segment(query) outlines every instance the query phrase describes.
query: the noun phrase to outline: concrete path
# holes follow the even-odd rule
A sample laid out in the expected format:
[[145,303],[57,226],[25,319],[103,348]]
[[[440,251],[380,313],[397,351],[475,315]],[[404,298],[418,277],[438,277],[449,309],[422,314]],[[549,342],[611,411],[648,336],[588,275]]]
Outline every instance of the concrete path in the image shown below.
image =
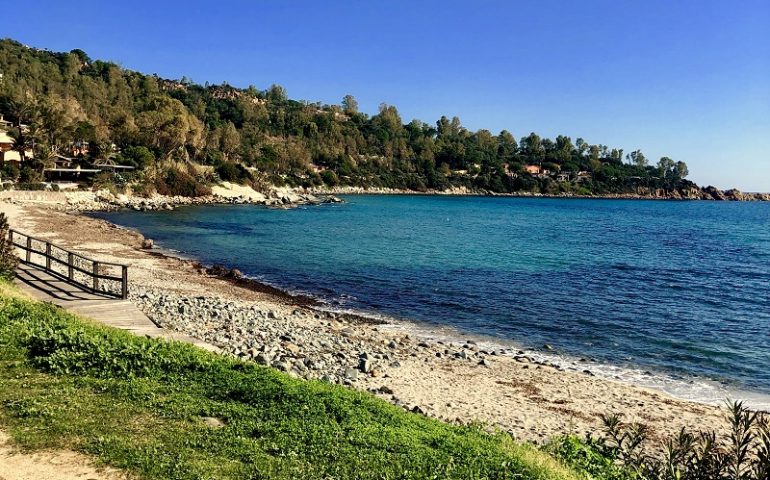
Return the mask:
[[86,290],[79,286],[68,282],[64,278],[48,272],[39,267],[21,263],[17,269],[16,284],[24,291],[38,300],[55,304],[73,313],[119,329],[127,330],[137,335],[162,338],[190,343],[210,351],[220,351],[217,347],[183,334],[166,330],[159,327],[130,301],[120,299]]

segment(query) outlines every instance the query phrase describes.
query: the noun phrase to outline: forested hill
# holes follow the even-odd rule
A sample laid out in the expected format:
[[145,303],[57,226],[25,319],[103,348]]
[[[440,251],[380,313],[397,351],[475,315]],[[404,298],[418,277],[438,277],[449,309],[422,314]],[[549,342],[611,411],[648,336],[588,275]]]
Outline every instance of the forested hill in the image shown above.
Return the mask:
[[114,63],[91,59],[81,49],[62,54],[28,47],[12,40],[1,40],[0,45],[0,113],[15,124],[31,125],[23,140],[34,146],[36,162],[43,163],[55,152],[61,152],[87,141],[90,146],[84,157],[114,156],[119,162],[136,165],[149,173],[181,161],[214,166],[222,178],[267,183],[311,186],[342,185],[420,190],[459,187],[497,192],[581,193],[588,194],[637,193],[691,189],[696,187],[686,180],[687,166],[666,157],[650,163],[641,151],[630,152],[565,136],[548,139],[533,133],[518,138],[506,130],[495,134],[487,130],[469,131],[457,117],[442,117],[433,124],[415,120],[405,123],[395,106],[382,104],[375,116],[360,112],[354,97],[347,94],[337,106],[289,99],[285,89],[275,84],[263,91],[253,86],[243,89],[227,85],[199,85],[187,79],[171,80],[127,70]]

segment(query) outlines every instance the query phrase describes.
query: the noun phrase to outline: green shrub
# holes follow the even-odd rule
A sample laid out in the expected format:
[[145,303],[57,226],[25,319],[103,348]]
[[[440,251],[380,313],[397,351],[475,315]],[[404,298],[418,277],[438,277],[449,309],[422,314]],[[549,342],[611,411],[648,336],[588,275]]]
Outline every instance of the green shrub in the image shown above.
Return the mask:
[[55,184],[49,184],[40,182],[34,183],[28,183],[22,182],[14,185],[15,190],[24,191],[47,191],[45,190],[59,191],[59,186]]
[[9,281],[13,279],[15,275],[15,270],[18,264],[18,258],[15,252],[15,248],[12,244],[9,238],[9,225],[5,213],[0,212],[0,279]]
[[162,195],[173,196],[196,197],[211,195],[211,189],[207,186],[199,182],[194,176],[189,173],[173,167],[164,171],[163,175],[155,180],[155,190]]
[[20,172],[19,177],[19,182],[29,184],[35,184],[43,182],[43,177],[41,173],[37,170],[30,167],[23,167]]
[[222,181],[237,183],[243,183],[252,180],[252,175],[243,165],[233,162],[223,162],[217,166],[216,171],[217,174]]
[[10,180],[15,180],[19,177],[20,173],[19,167],[12,163],[5,163],[0,170],[0,175],[3,179]]
[[544,449],[552,454],[577,470],[586,473],[594,480],[629,480],[639,478],[636,473],[620,464],[614,452],[606,450],[603,445],[592,439],[583,440],[573,436],[565,436],[552,439]]
[[323,181],[327,186],[332,187],[338,185],[339,181],[338,177],[332,170],[326,170],[321,173],[321,177]]
[[118,162],[122,165],[127,165],[136,167],[141,169],[155,162],[155,154],[145,146],[129,146],[122,149],[121,153],[117,157]]
[[602,417],[605,429],[604,436],[599,438],[589,438],[584,441],[571,437],[553,440],[548,447],[549,451],[570,465],[589,474],[591,478],[613,480],[633,479],[652,480],[768,480],[770,476],[770,420],[765,413],[751,412],[740,402],[728,403],[729,433],[723,437],[709,431],[691,432],[683,428],[678,435],[665,439],[661,448],[651,448],[646,427],[636,423],[624,423],[619,415],[611,414]]

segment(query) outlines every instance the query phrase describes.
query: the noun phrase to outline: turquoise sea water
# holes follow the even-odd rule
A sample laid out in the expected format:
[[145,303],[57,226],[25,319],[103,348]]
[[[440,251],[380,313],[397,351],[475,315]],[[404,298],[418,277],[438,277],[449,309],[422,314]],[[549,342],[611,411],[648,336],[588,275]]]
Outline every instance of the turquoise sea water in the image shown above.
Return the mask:
[[[96,215],[138,230],[162,246],[211,264],[220,263],[277,286],[318,296],[334,308],[415,320],[424,324],[446,326],[535,349],[549,343],[563,359],[585,358],[602,374],[667,389],[687,397],[714,400],[739,391],[770,395],[770,203],[685,202],[422,196],[350,196],[345,204],[282,210],[250,206],[212,206],[183,208],[173,212],[141,213],[129,211]],[[758,395],[754,402],[770,407],[768,400]]]

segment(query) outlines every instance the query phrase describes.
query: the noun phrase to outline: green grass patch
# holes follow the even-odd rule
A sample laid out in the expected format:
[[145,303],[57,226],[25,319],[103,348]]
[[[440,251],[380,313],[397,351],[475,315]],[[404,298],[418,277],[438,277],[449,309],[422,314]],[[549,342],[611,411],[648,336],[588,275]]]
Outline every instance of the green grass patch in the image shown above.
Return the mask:
[[[516,443],[505,433],[491,434],[478,427],[454,426],[404,411],[371,395],[320,382],[303,381],[258,365],[219,356],[186,344],[142,338],[80,319],[51,306],[21,298],[8,285],[0,285],[0,424],[20,445],[30,448],[68,448],[92,454],[108,465],[124,468],[149,479],[561,479],[583,478],[531,445]],[[205,417],[219,418],[223,426],[208,426]]]

